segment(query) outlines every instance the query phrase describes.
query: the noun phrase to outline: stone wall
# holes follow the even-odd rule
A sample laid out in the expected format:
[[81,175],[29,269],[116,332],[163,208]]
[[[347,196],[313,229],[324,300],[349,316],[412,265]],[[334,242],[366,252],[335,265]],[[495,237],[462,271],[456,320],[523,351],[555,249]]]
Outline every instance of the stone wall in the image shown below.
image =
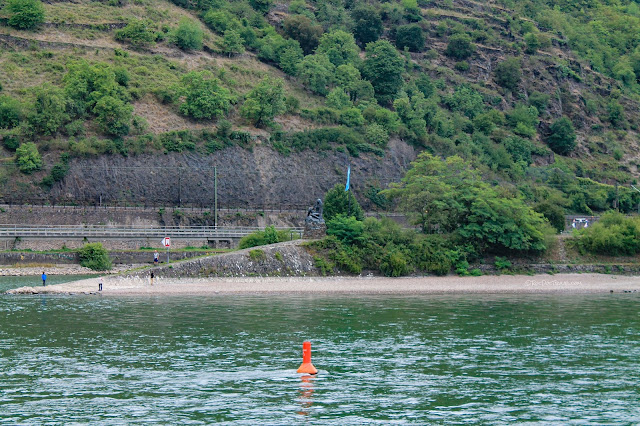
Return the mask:
[[234,252],[205,257],[166,266],[166,265],[141,271],[135,274],[136,277],[147,277],[153,271],[155,276],[160,277],[255,276],[296,276],[319,275],[319,271],[315,266],[313,258],[304,248],[301,240],[274,244],[257,248],[241,250]]
[[[0,253],[0,265],[9,265],[52,264],[59,265],[66,264],[79,264],[79,258],[75,252],[50,253],[14,252]],[[153,264],[153,251],[148,251],[142,252],[138,251],[134,252],[128,251],[112,251],[108,253],[114,265],[125,264],[123,265]],[[205,255],[209,252],[201,251],[180,251],[178,252],[170,252],[170,261],[181,260]],[[161,264],[166,261],[166,251],[159,251]]]

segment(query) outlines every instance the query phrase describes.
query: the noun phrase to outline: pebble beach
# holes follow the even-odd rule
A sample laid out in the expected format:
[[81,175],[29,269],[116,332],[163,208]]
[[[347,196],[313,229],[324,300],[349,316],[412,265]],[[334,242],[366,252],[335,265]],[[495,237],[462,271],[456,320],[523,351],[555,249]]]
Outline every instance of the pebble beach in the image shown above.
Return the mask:
[[[478,277],[440,276],[391,278],[371,276],[351,277],[248,277],[226,278],[156,278],[152,284],[149,278],[110,276],[98,277],[43,287],[23,287],[9,291],[10,294],[98,294],[106,296],[190,295],[245,294],[393,294],[401,295],[422,294],[477,294],[576,293],[627,293],[640,292],[640,277],[635,276],[592,274],[557,274],[553,275],[487,275]],[[103,284],[103,290],[99,292],[98,287],[101,280]]]

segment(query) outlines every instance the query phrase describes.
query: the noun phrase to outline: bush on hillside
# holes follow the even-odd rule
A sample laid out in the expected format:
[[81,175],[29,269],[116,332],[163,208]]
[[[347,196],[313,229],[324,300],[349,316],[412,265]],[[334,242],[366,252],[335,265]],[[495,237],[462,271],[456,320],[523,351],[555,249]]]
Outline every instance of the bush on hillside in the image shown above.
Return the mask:
[[171,41],[181,49],[186,51],[193,50],[202,50],[203,35],[203,31],[197,23],[190,19],[185,18],[180,21],[178,28],[175,29],[171,36]]
[[89,268],[93,270],[100,271],[110,270],[112,267],[112,263],[108,255],[107,250],[103,247],[101,243],[88,243],[78,250],[78,254],[81,266]]
[[448,56],[460,60],[465,59],[471,56],[475,51],[475,45],[471,42],[471,38],[468,34],[460,33],[459,34],[455,34],[450,37],[445,53]]
[[134,46],[145,46],[154,42],[157,38],[157,34],[153,27],[152,21],[141,19],[131,19],[125,27],[115,32],[115,39],[119,41],[126,42]]
[[30,30],[35,28],[44,22],[45,14],[44,8],[40,0],[8,0],[3,10],[8,17],[8,24],[13,27],[22,30]]
[[34,142],[28,142],[20,145],[16,150],[16,162],[20,171],[26,174],[31,174],[41,169],[43,162],[37,147]]
[[611,211],[603,214],[599,221],[586,228],[576,231],[577,236],[574,243],[581,252],[605,255],[634,255],[640,253],[640,218],[634,217],[625,217],[623,214]]
[[286,230],[276,230],[274,226],[268,226],[262,231],[256,231],[242,238],[239,242],[238,249],[243,249],[253,247],[277,243],[291,240],[292,234]]
[[566,117],[561,117],[552,123],[550,127],[551,133],[547,141],[550,148],[555,152],[562,155],[566,155],[571,152],[572,152],[576,145],[576,134],[572,122]]

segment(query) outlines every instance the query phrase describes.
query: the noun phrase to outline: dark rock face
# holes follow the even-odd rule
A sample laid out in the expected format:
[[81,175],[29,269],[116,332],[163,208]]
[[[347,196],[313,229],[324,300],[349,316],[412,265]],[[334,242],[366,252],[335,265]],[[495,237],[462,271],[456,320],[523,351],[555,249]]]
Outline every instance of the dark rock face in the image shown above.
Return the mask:
[[[211,206],[214,202],[214,168],[217,169],[218,208],[240,208],[305,209],[315,200],[324,196],[325,192],[337,183],[344,183],[346,179],[347,162],[351,163],[351,187],[367,209],[367,200],[364,194],[372,185],[383,189],[391,182],[400,180],[416,155],[414,149],[401,141],[390,141],[386,156],[382,158],[366,153],[357,158],[349,158],[342,152],[331,151],[294,153],[287,157],[282,156],[267,146],[257,145],[250,151],[235,146],[208,156],[192,152],[133,157],[109,156],[73,160],[69,172],[63,181],[55,185],[49,193],[43,195],[51,203],[59,203],[69,199],[81,204],[93,204],[125,201],[145,205],[176,205]],[[17,188],[6,188],[4,196],[18,203],[25,193]]]

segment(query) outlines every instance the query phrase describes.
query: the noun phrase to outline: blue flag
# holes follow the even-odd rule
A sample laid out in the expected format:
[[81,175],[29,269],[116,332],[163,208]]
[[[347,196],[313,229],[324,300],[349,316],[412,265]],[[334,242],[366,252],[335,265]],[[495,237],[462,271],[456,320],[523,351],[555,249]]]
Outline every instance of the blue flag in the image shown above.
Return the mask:
[[345,188],[345,192],[349,190],[350,184],[350,166],[349,164],[347,175],[346,185]]

